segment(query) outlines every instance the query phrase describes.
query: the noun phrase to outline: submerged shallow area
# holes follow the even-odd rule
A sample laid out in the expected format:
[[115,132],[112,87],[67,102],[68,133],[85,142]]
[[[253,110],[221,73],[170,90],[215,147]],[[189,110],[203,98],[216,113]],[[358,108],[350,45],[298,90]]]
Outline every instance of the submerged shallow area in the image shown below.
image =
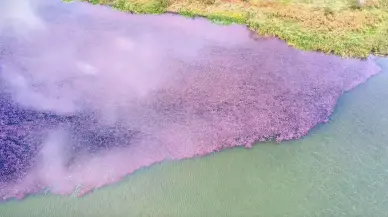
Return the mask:
[[367,60],[343,59],[318,53],[304,52],[293,49],[278,39],[254,39],[248,30],[241,26],[216,26],[205,20],[193,20],[173,15],[153,16],[137,16],[113,11],[109,8],[79,3],[70,4],[50,3],[39,7],[31,13],[35,20],[26,30],[19,31],[20,22],[7,24],[1,31],[1,104],[1,162],[0,196],[4,199],[35,193],[47,188],[54,193],[69,194],[80,188],[80,195],[102,186],[119,181],[127,175],[143,167],[167,160],[174,160],[206,155],[226,148],[238,146],[250,147],[255,143],[273,139],[278,141],[298,139],[305,135],[318,124],[327,122],[340,96],[378,73],[380,69],[371,58]]

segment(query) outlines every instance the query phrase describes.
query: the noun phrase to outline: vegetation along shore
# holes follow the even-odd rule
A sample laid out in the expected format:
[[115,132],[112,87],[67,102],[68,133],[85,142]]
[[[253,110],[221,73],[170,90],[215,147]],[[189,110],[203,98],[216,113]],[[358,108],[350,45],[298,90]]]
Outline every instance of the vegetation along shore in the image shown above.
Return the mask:
[[372,54],[382,56],[388,56],[388,0],[299,0],[196,0],[83,0],[95,4],[103,4],[127,12],[147,14],[157,14],[169,12],[178,13],[189,17],[200,16],[206,17],[216,23],[228,24],[233,23],[245,24],[252,30],[266,36],[275,36],[286,41],[290,45],[302,50],[319,51],[326,53],[330,53],[345,57],[366,57]]

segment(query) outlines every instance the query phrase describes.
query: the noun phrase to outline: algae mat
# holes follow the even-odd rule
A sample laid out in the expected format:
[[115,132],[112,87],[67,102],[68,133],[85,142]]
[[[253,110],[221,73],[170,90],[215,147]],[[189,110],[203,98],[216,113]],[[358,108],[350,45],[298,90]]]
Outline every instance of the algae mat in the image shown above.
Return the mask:
[[21,201],[11,201],[0,205],[0,215],[6,217],[34,217],[73,216],[77,217],[128,216],[254,216],[275,217],[286,216],[290,217],[365,216],[388,216],[388,187],[385,182],[388,178],[388,113],[386,109],[388,105],[388,60],[379,60],[380,64],[385,64],[383,73],[345,94],[340,100],[328,124],[318,126],[306,137],[299,141],[285,142],[278,145],[268,143],[255,146],[251,149],[235,148],[205,157],[172,162],[167,162],[138,171],[119,184],[100,189],[82,198],[46,195],[33,196]]
[[52,193],[69,194],[78,189],[81,195],[100,187],[120,181],[124,177],[144,167],[167,160],[179,160],[199,156],[237,146],[251,147],[254,143],[272,140],[281,141],[298,139],[305,135],[318,124],[327,122],[340,96],[379,73],[380,69],[370,57],[366,60],[346,59],[314,52],[305,52],[291,48],[284,42],[274,38],[252,37],[252,33],[246,27],[237,25],[225,26],[215,25],[204,19],[192,19],[171,15],[132,15],[113,10],[107,7],[82,3],[66,4],[62,2],[43,0],[35,6],[33,1],[19,0],[28,3],[24,8],[10,0],[1,14],[7,19],[0,26],[0,200],[41,192],[48,187]]

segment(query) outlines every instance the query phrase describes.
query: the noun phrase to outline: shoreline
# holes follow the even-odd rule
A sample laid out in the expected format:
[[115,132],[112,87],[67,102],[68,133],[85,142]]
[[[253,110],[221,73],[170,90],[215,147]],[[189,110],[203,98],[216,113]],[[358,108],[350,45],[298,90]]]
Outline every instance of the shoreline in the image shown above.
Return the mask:
[[285,41],[289,46],[306,51],[315,51],[327,54],[334,54],[342,57],[365,58],[371,55],[384,56],[388,55],[388,33],[388,5],[378,6],[368,2],[364,8],[352,8],[353,6],[343,0],[337,2],[343,6],[325,6],[313,4],[303,4],[295,0],[290,3],[247,1],[208,1],[202,0],[198,2],[191,1],[153,0],[81,0],[92,4],[108,6],[121,11],[137,14],[161,14],[166,13],[177,14],[189,17],[200,17],[208,19],[217,24],[230,24],[234,23],[245,25],[254,32],[265,37],[275,37]]

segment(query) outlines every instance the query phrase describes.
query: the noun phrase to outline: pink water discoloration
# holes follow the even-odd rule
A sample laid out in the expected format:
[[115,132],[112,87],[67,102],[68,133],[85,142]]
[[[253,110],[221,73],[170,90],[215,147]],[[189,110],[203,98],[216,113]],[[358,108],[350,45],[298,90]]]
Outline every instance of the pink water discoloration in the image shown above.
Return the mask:
[[278,141],[298,139],[307,134],[317,124],[327,122],[339,98],[343,93],[366,81],[371,76],[378,73],[379,69],[371,59],[361,61],[296,50],[277,39],[261,40],[252,39],[248,30],[241,26],[216,26],[202,19],[194,20],[171,15],[153,16],[136,16],[113,11],[105,7],[82,4],[63,4],[57,3],[38,10],[39,19],[45,26],[24,32],[22,37],[15,31],[0,31],[1,95],[1,102],[4,109],[0,111],[0,166],[3,172],[0,181],[0,198],[20,197],[49,187],[52,193],[69,194],[82,185],[79,195],[83,195],[96,188],[119,181],[124,177],[143,167],[167,160],[175,160],[204,155],[227,148],[239,146],[250,147],[258,142],[274,138]]

